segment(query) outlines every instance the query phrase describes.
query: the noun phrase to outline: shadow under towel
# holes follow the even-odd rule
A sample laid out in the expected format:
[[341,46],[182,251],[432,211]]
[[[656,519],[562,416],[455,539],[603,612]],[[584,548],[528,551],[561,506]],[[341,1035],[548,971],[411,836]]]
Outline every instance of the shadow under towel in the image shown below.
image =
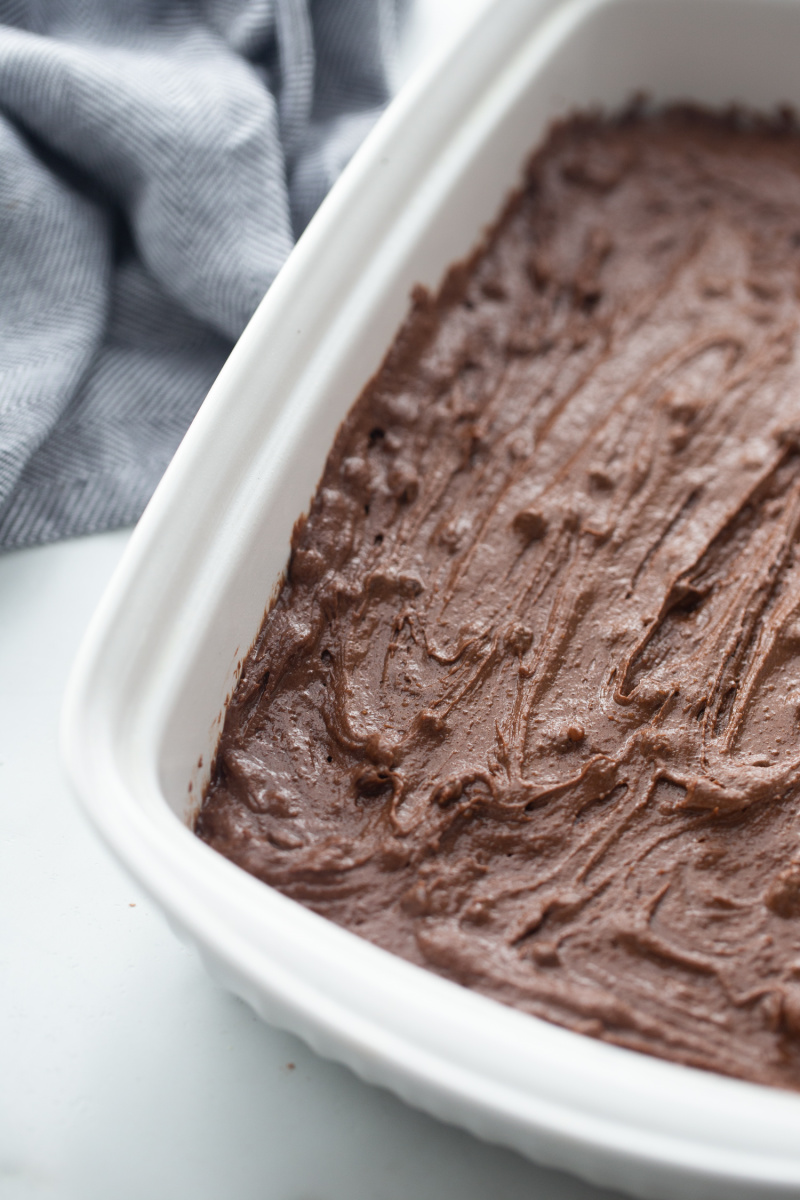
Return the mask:
[[0,523],[0,548],[5,549],[118,527],[136,521],[224,360],[306,223],[388,99],[387,66],[395,42],[396,0],[0,0]]

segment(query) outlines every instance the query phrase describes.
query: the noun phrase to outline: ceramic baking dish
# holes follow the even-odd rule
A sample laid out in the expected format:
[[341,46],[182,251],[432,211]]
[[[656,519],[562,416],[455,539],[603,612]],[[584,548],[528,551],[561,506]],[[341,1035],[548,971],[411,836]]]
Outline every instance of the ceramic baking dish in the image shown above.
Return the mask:
[[271,890],[199,842],[189,828],[215,747],[227,697],[286,564],[292,523],[308,506],[337,426],[388,348],[415,282],[435,286],[449,263],[467,253],[519,178],[523,163],[555,115],[597,104],[613,108],[643,88],[655,99],[688,98],[715,105],[734,100],[761,107],[800,100],[800,3],[775,0],[497,0],[450,52],[407,89],[384,117],[325,202],[230,357],[145,514],[87,634],[70,686],[63,721],[63,750],[74,785],[105,840],[222,981],[266,1018],[428,1111],[537,1159],[646,1198],[800,1196],[800,1097],[662,1062],[576,1035],[495,1003],[384,952]]

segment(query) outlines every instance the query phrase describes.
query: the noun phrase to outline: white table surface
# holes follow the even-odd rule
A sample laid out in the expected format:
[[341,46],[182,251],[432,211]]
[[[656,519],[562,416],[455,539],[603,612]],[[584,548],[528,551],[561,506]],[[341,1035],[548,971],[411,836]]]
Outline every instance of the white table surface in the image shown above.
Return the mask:
[[[129,535],[123,532],[0,556],[0,1200],[539,1200],[597,1200],[610,1194],[532,1164],[414,1111],[386,1092],[363,1084],[344,1068],[321,1059],[293,1037],[270,1028],[215,984],[97,840],[69,792],[58,760],[57,727],[62,691],[78,642]],[[418,0],[398,70],[405,74],[484,0]]]

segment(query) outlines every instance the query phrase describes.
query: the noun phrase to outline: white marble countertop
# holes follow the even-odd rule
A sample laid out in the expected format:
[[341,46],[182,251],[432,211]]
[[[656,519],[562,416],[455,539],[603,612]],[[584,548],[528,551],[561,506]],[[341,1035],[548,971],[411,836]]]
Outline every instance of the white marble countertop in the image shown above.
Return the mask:
[[[363,1084],[342,1067],[322,1060],[293,1037],[268,1027],[208,978],[195,954],[184,947],[97,840],[69,792],[58,760],[57,729],[62,690],[81,635],[129,536],[123,532],[0,556],[0,1120],[0,1200],[535,1200],[598,1200],[606,1194],[563,1175],[543,1169],[414,1111],[387,1093]],[[406,71],[484,0],[418,0],[400,69]]]

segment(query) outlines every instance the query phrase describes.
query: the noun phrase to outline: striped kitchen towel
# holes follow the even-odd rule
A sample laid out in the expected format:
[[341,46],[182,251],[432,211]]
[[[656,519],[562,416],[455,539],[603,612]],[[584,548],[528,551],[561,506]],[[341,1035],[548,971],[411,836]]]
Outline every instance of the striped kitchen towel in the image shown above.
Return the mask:
[[387,100],[387,60],[393,45],[399,0],[0,0],[0,549],[129,525],[138,517],[229,350],[279,269],[295,239]]

